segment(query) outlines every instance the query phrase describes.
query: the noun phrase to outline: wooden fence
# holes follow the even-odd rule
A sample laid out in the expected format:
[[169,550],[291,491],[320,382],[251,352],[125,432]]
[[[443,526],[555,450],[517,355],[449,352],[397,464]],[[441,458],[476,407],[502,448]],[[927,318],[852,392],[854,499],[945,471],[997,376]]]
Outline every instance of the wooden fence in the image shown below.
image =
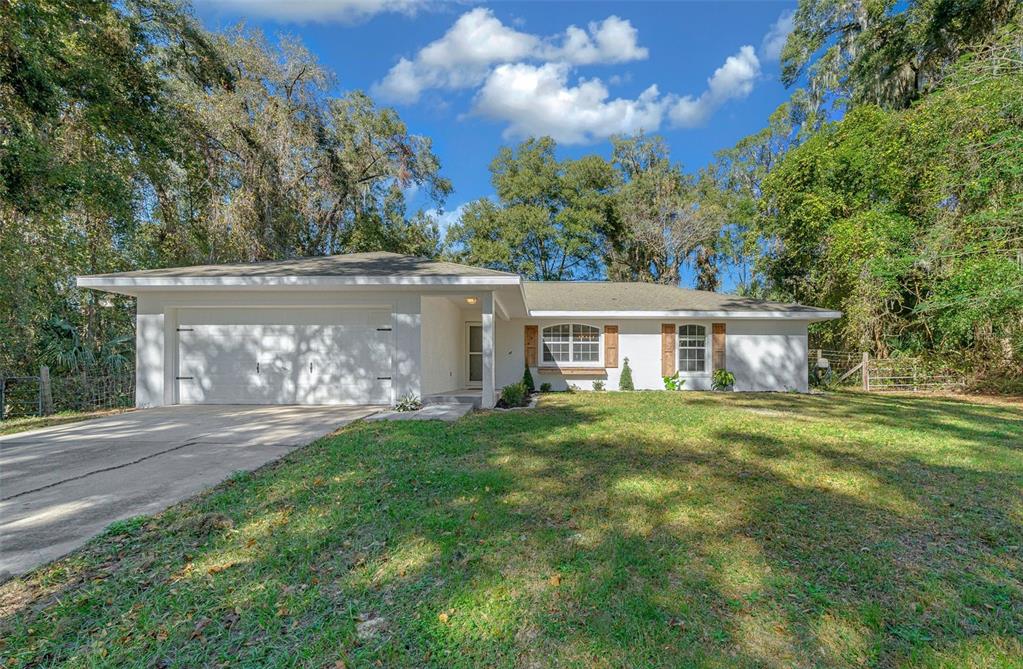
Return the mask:
[[820,349],[811,349],[809,353],[809,372],[812,377],[820,359],[827,360],[831,371],[830,382],[842,385],[857,385],[866,391],[953,391],[962,390],[966,384],[965,376],[953,368],[920,358],[905,356],[889,358],[876,358],[864,352],[849,352]]

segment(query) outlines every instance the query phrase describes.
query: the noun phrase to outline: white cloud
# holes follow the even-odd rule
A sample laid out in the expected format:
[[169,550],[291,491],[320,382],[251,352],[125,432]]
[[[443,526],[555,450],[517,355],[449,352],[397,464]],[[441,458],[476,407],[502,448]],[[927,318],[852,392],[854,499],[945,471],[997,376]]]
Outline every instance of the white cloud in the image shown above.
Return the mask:
[[287,23],[328,22],[352,23],[367,19],[377,14],[386,12],[412,14],[425,4],[424,0],[300,0],[289,2],[278,0],[196,0],[196,4],[209,6],[214,9],[242,15],[246,17],[271,19]]
[[513,61],[526,57],[537,48],[540,42],[535,36],[517,31],[502,24],[489,9],[477,8],[462,15],[444,35],[419,51],[414,60],[403,58],[391,69],[382,81],[373,85],[372,93],[390,101],[415,102],[423,91],[430,88],[453,89],[472,87],[481,84],[494,63]]
[[704,124],[718,108],[730,100],[746,98],[752,91],[755,81],[760,73],[760,64],[752,46],[748,45],[741,47],[737,53],[727,58],[708,80],[708,88],[699,97],[687,96],[680,98],[672,106],[668,116],[676,127],[694,127]]
[[[415,102],[426,89],[451,90],[477,88],[472,110],[475,114],[506,123],[504,134],[508,138],[548,135],[565,144],[590,143],[619,133],[656,132],[667,118],[674,127],[695,127],[706,123],[723,104],[749,97],[760,74],[761,63],[753,46],[744,45],[708,77],[706,90],[698,95],[661,94],[654,84],[635,97],[612,97],[607,84],[600,78],[574,78],[576,66],[629,62],[648,58],[648,50],[638,44],[638,32],[629,21],[615,16],[588,23],[585,29],[573,25],[557,35],[542,37],[504,25],[488,8],[476,8],[460,16],[444,35],[420,50],[413,58],[402,58],[373,89],[374,94],[390,101]],[[773,33],[791,29],[791,15],[781,15],[765,38],[766,45]],[[611,86],[630,79],[628,73],[609,76]]]
[[590,22],[586,31],[574,25],[568,27],[559,45],[549,47],[540,54],[545,60],[561,61],[582,65],[600,63],[619,63],[646,59],[649,53],[647,49],[638,45],[638,32],[628,21],[613,15],[600,22]]
[[459,222],[466,206],[465,202],[450,210],[430,209],[426,213],[437,222],[442,240],[446,236],[448,229],[454,224]]
[[567,144],[586,143],[620,133],[633,133],[642,130],[655,131],[660,125],[664,106],[656,86],[649,87],[636,99],[609,99],[609,91],[599,79],[582,80],[575,86],[567,85],[571,66],[565,63],[547,63],[539,66],[519,63],[499,65],[490,75],[476,97],[475,113],[509,123],[504,133],[506,137],[525,137],[537,135],[549,135],[559,142]]
[[485,80],[495,65],[538,60],[563,62],[575,64],[618,63],[647,58],[648,50],[638,45],[638,33],[629,21],[612,15],[601,22],[591,22],[585,30],[571,25],[562,35],[546,38],[517,30],[504,24],[487,8],[476,8],[459,17],[445,34],[419,51],[413,59],[401,58],[381,81],[373,85],[372,92],[387,101],[411,103],[417,101],[423,91],[429,89],[454,90],[475,87]]
[[762,58],[767,61],[774,61],[779,59],[782,51],[789,35],[792,31],[794,26],[794,11],[787,11],[781,14],[765,35],[762,41],[760,52]]

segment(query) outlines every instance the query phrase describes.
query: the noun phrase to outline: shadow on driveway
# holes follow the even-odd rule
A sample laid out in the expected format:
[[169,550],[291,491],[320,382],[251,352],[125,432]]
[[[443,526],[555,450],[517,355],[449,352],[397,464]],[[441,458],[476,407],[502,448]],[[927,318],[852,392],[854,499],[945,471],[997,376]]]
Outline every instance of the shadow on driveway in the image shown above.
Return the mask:
[[236,406],[174,406],[130,412],[111,417],[41,429],[0,438],[0,579],[24,573],[80,546],[112,522],[141,514],[152,514],[224,480],[234,472],[255,469],[346,424],[376,412],[380,407]]

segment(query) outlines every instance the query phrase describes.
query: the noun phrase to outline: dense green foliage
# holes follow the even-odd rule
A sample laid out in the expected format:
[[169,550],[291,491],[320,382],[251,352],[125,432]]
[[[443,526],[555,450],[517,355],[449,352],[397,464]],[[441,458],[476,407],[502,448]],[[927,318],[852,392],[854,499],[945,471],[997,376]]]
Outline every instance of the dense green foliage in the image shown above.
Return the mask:
[[460,221],[449,230],[448,243],[455,248],[455,255],[464,262],[501,268],[540,280],[556,280],[587,277],[598,271],[602,238],[612,225],[611,190],[615,182],[614,172],[606,162],[597,156],[588,156],[578,160],[559,161],[554,157],[555,143],[549,138],[525,140],[516,150],[504,147],[489,167],[498,201],[482,198],[467,205]]
[[637,280],[678,284],[684,264],[703,258],[706,270],[700,273],[703,286],[712,289],[717,285],[716,267],[708,260],[723,219],[705,179],[694,179],[671,161],[667,146],[660,137],[614,137],[611,160],[592,154],[576,160],[557,160],[555,142],[549,137],[526,140],[514,150],[503,147],[491,165],[492,181],[498,201],[483,197],[467,205],[459,222],[449,230],[447,242],[451,256],[464,262],[516,272],[537,280],[591,279],[605,276],[617,280]]
[[826,343],[882,354],[925,353],[993,376],[1018,375],[1023,362],[1023,65],[1021,34],[1014,29],[986,48],[963,58],[938,88],[905,110],[888,110],[869,104],[853,106],[841,121],[828,124],[784,156],[764,180],[757,232],[768,242],[758,260],[766,284],[779,296],[843,310],[846,318],[820,329]]
[[814,102],[868,103],[901,108],[939,86],[949,68],[960,56],[986,41],[1020,12],[1019,0],[865,0],[801,0],[793,18],[793,30],[782,53],[784,83],[792,86],[806,73]]
[[75,289],[74,275],[197,263],[259,260],[374,249],[433,255],[439,251],[437,226],[421,213],[406,217],[403,191],[414,184],[440,202],[450,189],[426,138],[411,135],[392,109],[380,110],[361,92],[332,97],[333,80],[300,45],[286,39],[272,45],[255,31],[208,34],[175,0],[92,1],[38,0],[5,4],[0,16],[0,272],[0,372],[28,372],[42,362],[61,370],[80,369],[131,356],[133,301]]
[[522,381],[502,387],[499,400],[499,406],[506,408],[520,407],[526,405],[529,399],[529,390],[523,381]]

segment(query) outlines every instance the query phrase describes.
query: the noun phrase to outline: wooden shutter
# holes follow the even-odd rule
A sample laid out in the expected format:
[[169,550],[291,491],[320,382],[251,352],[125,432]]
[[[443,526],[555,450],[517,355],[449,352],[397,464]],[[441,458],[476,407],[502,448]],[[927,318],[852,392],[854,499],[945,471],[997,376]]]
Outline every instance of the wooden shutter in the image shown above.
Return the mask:
[[712,365],[714,370],[722,369],[726,368],[726,323],[712,323]]
[[524,329],[525,366],[529,367],[536,367],[538,359],[538,325],[526,325]]
[[664,323],[661,327],[661,368],[662,376],[673,376],[676,371],[676,358],[675,351],[677,343],[675,335],[676,329],[674,324]]
[[604,359],[606,368],[618,368],[618,325],[604,325]]

